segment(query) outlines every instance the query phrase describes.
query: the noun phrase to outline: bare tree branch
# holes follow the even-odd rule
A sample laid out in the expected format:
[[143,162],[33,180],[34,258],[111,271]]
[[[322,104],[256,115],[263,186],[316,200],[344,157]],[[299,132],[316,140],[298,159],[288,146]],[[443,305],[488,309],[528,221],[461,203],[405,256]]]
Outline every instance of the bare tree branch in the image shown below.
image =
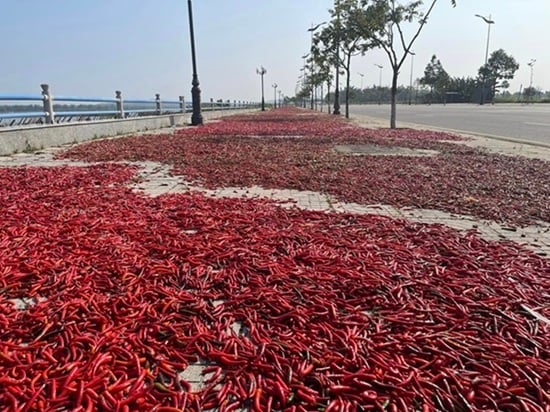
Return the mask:
[[405,52],[399,63],[397,67],[399,69],[402,65],[406,58],[412,46],[418,37],[422,29],[427,22],[428,18],[437,2],[437,0],[433,0],[427,12],[422,18],[420,21],[420,24],[416,32],[409,43],[407,47],[405,47]]

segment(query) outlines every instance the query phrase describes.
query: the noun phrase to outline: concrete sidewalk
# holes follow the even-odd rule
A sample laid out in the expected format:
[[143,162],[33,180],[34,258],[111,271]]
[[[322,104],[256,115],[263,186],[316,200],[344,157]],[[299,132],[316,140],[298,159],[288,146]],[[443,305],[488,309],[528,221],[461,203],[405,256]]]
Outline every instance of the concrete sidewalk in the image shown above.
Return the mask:
[[[519,141],[510,139],[505,139],[498,137],[477,135],[458,132],[452,130],[433,127],[413,123],[399,122],[401,127],[419,130],[430,130],[447,132],[465,137],[470,139],[460,143],[468,146],[487,150],[488,152],[512,156],[519,156],[550,161],[550,149],[547,145],[534,142]],[[383,120],[379,118],[362,115],[352,115],[349,121],[358,126],[369,128],[388,128],[387,120]]]

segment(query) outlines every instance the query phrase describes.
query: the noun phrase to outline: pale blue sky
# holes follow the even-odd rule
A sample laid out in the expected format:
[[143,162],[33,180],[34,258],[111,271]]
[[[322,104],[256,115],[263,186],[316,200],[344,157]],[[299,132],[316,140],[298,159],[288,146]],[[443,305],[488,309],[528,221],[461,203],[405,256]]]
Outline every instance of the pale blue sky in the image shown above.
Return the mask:
[[[66,95],[111,96],[117,88],[127,97],[152,97],[157,91],[164,97],[190,96],[191,68],[186,0],[0,0],[2,15],[0,34],[2,41],[2,58],[0,64],[0,93],[39,93],[39,83],[50,83],[54,93]],[[285,94],[292,96],[302,62],[300,57],[309,51],[310,38],[307,29],[312,24],[327,20],[333,0],[193,0],[199,76],[204,101],[212,98],[258,100],[260,79],[254,70],[262,64],[266,69],[266,97],[272,99],[272,84],[277,83]],[[491,15],[496,22],[491,31],[490,50],[502,48],[519,60],[520,68],[511,84],[512,92],[529,85],[530,70],[526,63],[533,58],[537,60],[534,67],[534,85],[550,91],[550,0],[459,0],[455,10],[450,5],[450,0],[439,0],[428,24],[415,46],[414,78],[420,77],[432,54],[436,54],[451,76],[473,76],[484,60],[487,25],[473,14]],[[380,52],[374,51],[353,61],[353,84],[360,85],[359,71],[364,74],[364,85],[378,84],[378,70],[375,63],[387,66],[387,57]],[[408,85],[411,65],[409,60],[402,69],[400,83]],[[389,84],[389,69],[383,70],[383,84]]]

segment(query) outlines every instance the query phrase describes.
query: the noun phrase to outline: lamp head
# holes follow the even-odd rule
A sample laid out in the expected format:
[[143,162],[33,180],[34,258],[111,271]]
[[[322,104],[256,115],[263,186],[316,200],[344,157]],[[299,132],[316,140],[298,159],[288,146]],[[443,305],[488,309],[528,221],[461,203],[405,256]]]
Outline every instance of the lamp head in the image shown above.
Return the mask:
[[313,32],[315,31],[321,26],[327,23],[325,22],[321,22],[323,23],[320,23],[316,25],[315,26],[308,29],[309,32]]
[[484,20],[487,24],[495,24],[495,23],[490,17],[488,18],[484,16],[477,14],[475,16],[480,18]]

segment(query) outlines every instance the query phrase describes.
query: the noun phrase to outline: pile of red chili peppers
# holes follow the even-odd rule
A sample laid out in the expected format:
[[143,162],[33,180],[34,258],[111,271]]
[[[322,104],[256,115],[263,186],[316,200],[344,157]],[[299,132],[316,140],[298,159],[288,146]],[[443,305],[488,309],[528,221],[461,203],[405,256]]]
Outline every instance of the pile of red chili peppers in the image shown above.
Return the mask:
[[[487,410],[548,411],[550,407],[550,326],[543,321],[550,316],[550,266],[548,261],[511,243],[486,242],[472,233],[460,233],[441,225],[421,225],[379,216],[313,212],[284,208],[265,200],[215,199],[192,193],[152,198],[132,192],[125,186],[137,170],[112,163],[83,167],[0,169],[0,403],[2,410],[19,411],[67,410],[152,411],[163,412],[212,410],[295,411],[478,411]],[[180,373],[197,361],[205,365],[206,384],[196,392]]]
[[[206,187],[250,186],[257,185],[265,188],[309,190],[327,193],[341,201],[365,204],[386,204],[398,207],[412,207],[443,210],[452,213],[466,214],[512,225],[536,224],[540,221],[550,222],[550,165],[545,161],[493,154],[458,144],[461,138],[447,133],[422,131],[409,129],[393,130],[384,129],[374,130],[358,127],[330,116],[292,108],[283,108],[257,115],[236,116],[198,128],[184,128],[173,134],[137,136],[119,139],[98,141],[75,147],[61,157],[92,161],[151,160],[173,165],[173,172]],[[368,144],[437,150],[439,155],[412,158],[407,156],[355,156],[336,152],[333,147],[346,144],[355,145]]]

